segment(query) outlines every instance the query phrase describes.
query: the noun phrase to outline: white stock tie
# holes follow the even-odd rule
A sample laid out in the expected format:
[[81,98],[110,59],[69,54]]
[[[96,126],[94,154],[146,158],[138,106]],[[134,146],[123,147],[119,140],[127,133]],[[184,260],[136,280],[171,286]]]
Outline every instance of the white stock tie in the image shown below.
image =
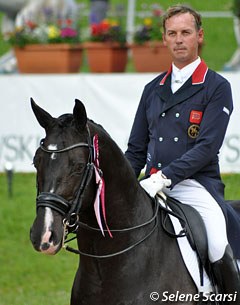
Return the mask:
[[182,86],[183,82],[182,75],[181,76],[181,71],[179,70],[177,71],[176,71],[175,75],[174,80],[171,86],[172,90],[173,94],[174,93]]
[[183,82],[181,72],[182,71],[178,70],[175,76],[175,83],[181,84]]

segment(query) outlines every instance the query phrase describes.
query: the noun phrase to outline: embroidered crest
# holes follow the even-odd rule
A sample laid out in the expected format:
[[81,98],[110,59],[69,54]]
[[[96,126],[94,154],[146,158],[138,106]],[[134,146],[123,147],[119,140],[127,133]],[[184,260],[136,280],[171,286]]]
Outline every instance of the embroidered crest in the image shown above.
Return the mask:
[[195,137],[196,139],[199,133],[199,129],[200,129],[199,125],[194,124],[190,126],[189,125],[188,131],[188,135],[189,137],[194,139]]
[[192,110],[190,114],[190,118],[189,119],[190,123],[196,124],[200,124],[202,119],[203,112],[202,111]]

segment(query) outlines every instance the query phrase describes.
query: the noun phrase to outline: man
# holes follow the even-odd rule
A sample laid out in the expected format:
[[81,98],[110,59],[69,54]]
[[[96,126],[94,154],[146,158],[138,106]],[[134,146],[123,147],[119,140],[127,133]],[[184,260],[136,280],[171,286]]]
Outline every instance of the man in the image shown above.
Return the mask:
[[[178,5],[169,8],[163,19],[163,42],[170,50],[173,60],[172,65],[168,71],[158,76],[145,87],[137,111],[131,133],[126,154],[137,176],[146,163],[146,179],[140,183],[152,197],[161,189],[168,195],[177,199],[183,203],[193,206],[201,215],[206,227],[209,247],[208,252],[214,273],[222,293],[233,293],[237,290],[237,300],[235,304],[240,304],[240,278],[236,262],[228,242],[225,217],[220,206],[224,201],[224,186],[221,180],[218,159],[218,153],[223,141],[231,113],[233,109],[230,84],[222,77],[208,68],[198,55],[198,46],[202,44],[204,35],[199,14],[187,6]],[[240,221],[235,219],[236,227]]]

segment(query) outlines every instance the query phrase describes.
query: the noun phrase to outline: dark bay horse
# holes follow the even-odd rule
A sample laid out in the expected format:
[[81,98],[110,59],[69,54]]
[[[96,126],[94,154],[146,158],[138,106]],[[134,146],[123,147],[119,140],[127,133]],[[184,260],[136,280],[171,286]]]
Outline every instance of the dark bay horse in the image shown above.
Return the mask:
[[[158,224],[159,213],[157,213],[157,207],[152,200],[141,187],[130,165],[121,150],[102,127],[87,118],[85,106],[76,99],[73,114],[65,114],[56,119],[31,100],[32,109],[40,125],[45,129],[46,135],[36,152],[34,159],[34,165],[37,171],[37,214],[31,229],[30,237],[33,245],[36,250],[46,254],[55,254],[61,250],[67,232],[76,231],[78,247],[81,252],[79,262],[72,289],[71,305],[150,305],[154,301],[158,304],[170,304],[166,300],[170,294],[197,294],[196,288],[185,266],[175,239],[168,236]],[[180,304],[196,304],[193,300]],[[98,203],[98,196],[102,199]]]

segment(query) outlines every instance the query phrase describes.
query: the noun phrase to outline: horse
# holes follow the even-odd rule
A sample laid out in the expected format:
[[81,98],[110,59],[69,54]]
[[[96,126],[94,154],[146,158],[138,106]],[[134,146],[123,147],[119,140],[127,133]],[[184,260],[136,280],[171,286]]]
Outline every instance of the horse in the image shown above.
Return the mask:
[[[88,118],[85,107],[82,102],[76,99],[72,114],[64,114],[57,118],[53,117],[31,99],[31,106],[38,122],[45,130],[46,135],[36,152],[33,161],[37,174],[37,210],[36,217],[30,230],[30,237],[33,247],[38,251],[44,254],[54,255],[62,249],[67,234],[72,232],[76,234],[79,259],[79,265],[73,282],[70,305],[150,305],[154,301],[158,304],[164,304],[178,295],[196,295],[198,291],[183,261],[176,239],[168,236],[160,224],[158,206],[154,200],[148,195],[140,185],[128,161],[121,150],[103,127]],[[185,303],[192,305],[197,302],[193,299]]]

